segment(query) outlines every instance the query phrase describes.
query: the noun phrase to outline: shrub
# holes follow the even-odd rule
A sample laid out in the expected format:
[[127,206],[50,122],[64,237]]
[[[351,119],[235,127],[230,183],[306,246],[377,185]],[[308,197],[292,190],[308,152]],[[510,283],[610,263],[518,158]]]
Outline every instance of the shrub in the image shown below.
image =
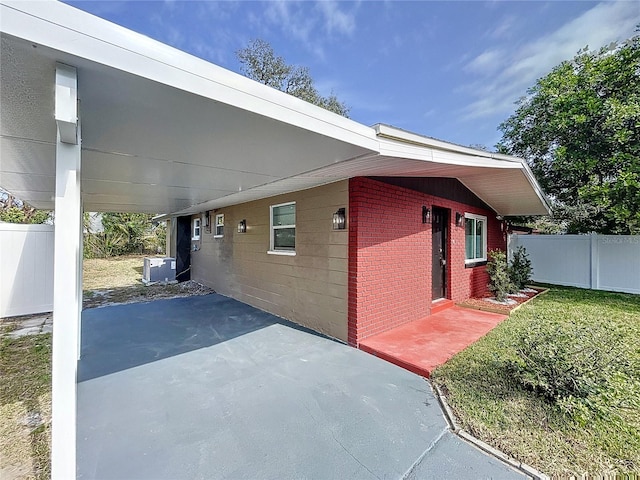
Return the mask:
[[513,253],[511,264],[508,269],[509,277],[516,291],[524,288],[526,284],[530,281],[533,272],[532,265],[525,248],[523,246],[519,246]]
[[629,402],[630,390],[638,391],[638,381],[626,374],[633,371],[633,365],[629,365],[629,357],[621,354],[619,346],[623,341],[623,335],[607,321],[560,324],[538,316],[526,330],[521,331],[515,341],[514,356],[507,361],[507,370],[518,383],[540,395],[583,424],[593,417],[605,417],[615,413],[616,409]]
[[489,260],[487,263],[486,270],[489,276],[489,283],[487,287],[494,295],[497,301],[505,301],[508,293],[512,292],[512,284],[508,272],[506,254],[500,250],[493,250],[488,253]]
[[105,213],[100,215],[104,231],[96,233],[91,231],[91,223],[89,213],[84,213],[84,258],[102,258],[121,255],[150,253],[155,255],[164,252],[166,244],[166,228],[163,222],[158,224],[153,222],[153,215],[147,214]]

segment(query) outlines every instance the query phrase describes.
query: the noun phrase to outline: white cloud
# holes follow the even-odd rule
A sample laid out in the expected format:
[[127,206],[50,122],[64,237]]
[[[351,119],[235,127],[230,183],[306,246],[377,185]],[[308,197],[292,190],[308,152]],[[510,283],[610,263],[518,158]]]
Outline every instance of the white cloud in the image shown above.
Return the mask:
[[347,4],[353,7],[350,12],[345,9],[344,4],[333,1],[320,1],[313,4],[309,2],[297,2],[286,0],[275,0],[267,3],[264,15],[267,22],[281,29],[286,35],[299,42],[308,50],[312,52],[319,58],[324,58],[324,52],[325,44],[345,36],[350,36],[356,31],[356,12],[359,4]]
[[560,62],[573,58],[577,51],[588,45],[592,49],[597,49],[614,41],[620,41],[631,36],[640,20],[640,3],[625,1],[598,4],[580,16],[562,26],[550,34],[523,45],[512,46],[506,42],[484,52],[465,65],[464,70],[473,74],[471,80],[458,89],[468,94],[473,100],[462,112],[463,117],[468,120],[498,115],[509,115],[513,110],[513,103],[520,97],[526,94],[527,88],[533,85],[537,79],[545,75]]
[[491,29],[484,34],[488,37],[497,39],[501,38],[510,37],[514,28],[516,21],[516,17],[512,15],[509,15],[502,18],[502,19],[498,25]]
[[317,7],[324,17],[324,28],[331,36],[334,32],[344,35],[351,35],[355,30],[355,18],[353,14],[341,10],[339,4],[334,1],[321,1],[317,3]]
[[428,118],[434,116],[437,112],[438,111],[434,108],[432,108],[423,113],[423,118]]
[[487,50],[476,57],[463,68],[468,71],[480,74],[490,74],[494,72],[503,65],[503,61],[505,57],[505,53],[501,50],[497,49]]

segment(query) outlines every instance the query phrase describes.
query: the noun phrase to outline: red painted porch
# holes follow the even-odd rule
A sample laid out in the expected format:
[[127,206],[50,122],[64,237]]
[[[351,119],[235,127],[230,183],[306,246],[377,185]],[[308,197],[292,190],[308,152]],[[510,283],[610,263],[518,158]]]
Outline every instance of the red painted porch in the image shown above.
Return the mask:
[[369,337],[359,343],[359,349],[402,367],[414,373],[428,377],[434,369],[482,337],[508,317],[504,315],[453,306],[436,313],[424,319],[411,322],[380,334]]

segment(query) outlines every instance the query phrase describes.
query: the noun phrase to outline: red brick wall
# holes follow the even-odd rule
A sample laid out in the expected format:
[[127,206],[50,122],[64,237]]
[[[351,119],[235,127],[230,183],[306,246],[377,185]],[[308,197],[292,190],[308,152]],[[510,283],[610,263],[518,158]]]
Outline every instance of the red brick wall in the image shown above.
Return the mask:
[[458,301],[484,293],[488,280],[484,266],[465,268],[465,247],[464,228],[455,226],[455,212],[487,215],[488,222],[487,249],[506,248],[506,240],[494,212],[362,177],[350,179],[348,220],[349,236],[349,262],[348,343],[356,346],[363,339],[406,323],[424,318],[430,314],[431,300],[431,224],[422,224],[422,205],[449,209],[448,287],[447,298]]

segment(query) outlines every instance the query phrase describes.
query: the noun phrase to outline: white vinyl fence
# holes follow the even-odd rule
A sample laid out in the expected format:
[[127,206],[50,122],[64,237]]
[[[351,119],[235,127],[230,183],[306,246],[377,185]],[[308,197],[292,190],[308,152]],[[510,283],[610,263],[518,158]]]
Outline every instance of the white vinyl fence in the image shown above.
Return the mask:
[[53,273],[54,251],[54,227],[50,225],[29,225],[0,223],[0,318],[5,317],[52,311],[53,307]]
[[539,282],[593,289],[640,294],[640,236],[622,235],[515,235],[509,235],[508,243],[509,255],[519,246],[524,246],[532,263],[533,271],[532,280]]

